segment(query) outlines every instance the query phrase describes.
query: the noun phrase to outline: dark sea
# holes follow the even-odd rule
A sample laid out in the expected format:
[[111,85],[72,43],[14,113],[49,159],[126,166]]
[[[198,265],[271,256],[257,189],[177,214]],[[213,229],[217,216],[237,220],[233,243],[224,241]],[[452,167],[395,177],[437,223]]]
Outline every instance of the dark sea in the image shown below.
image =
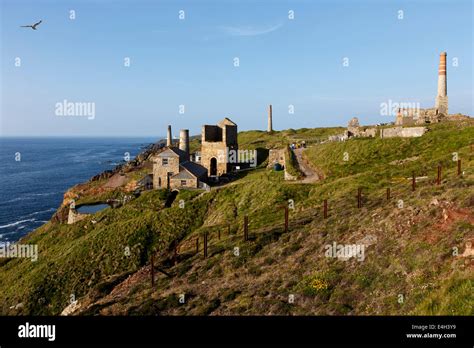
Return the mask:
[[[123,161],[126,152],[130,153],[131,160],[148,145],[159,140],[150,138],[0,138],[0,243],[14,242],[48,221],[62,202],[64,192],[74,185],[85,181],[105,170],[112,169]],[[20,157],[18,162],[18,153]]]

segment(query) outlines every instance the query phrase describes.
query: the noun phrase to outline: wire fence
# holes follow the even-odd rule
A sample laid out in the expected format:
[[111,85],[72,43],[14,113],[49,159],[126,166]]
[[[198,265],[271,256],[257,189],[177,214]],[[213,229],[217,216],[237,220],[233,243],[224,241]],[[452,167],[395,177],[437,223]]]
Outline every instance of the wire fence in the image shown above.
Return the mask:
[[[186,254],[195,255],[202,253],[203,258],[209,258],[209,248],[223,245],[240,240],[246,242],[254,239],[258,236],[259,232],[253,231],[251,239],[249,226],[251,221],[248,215],[244,215],[242,220],[236,224],[231,222],[213,226],[209,226],[208,230],[198,235],[175,244],[172,259],[175,266],[178,262],[178,256]],[[436,169],[435,180],[430,180],[427,176],[417,177],[413,170],[411,177],[404,180],[405,184],[401,186],[396,186],[397,190],[392,189],[396,187],[387,187],[382,197],[377,197],[378,203],[382,200],[389,201],[393,200],[395,197],[399,199],[413,193],[422,187],[435,185],[441,187],[443,178],[443,167],[440,161]],[[288,205],[276,207],[275,213],[281,214],[282,219],[280,223],[273,224],[271,230],[281,233],[287,233],[290,229],[290,217]],[[332,202],[326,198],[318,205],[310,207],[311,211],[322,212],[323,220],[337,215],[330,205],[337,206],[336,202]],[[368,198],[368,194],[367,189],[359,187],[356,194],[355,206],[358,210],[362,208],[366,205]],[[463,176],[461,159],[458,159],[455,169],[456,179]],[[154,285],[154,257],[152,253],[151,260],[151,281],[153,287]],[[295,224],[302,223],[301,216],[299,221],[295,219]],[[313,219],[315,215],[314,213],[309,216]],[[408,179],[409,185],[405,183]],[[471,151],[474,149],[471,145]]]

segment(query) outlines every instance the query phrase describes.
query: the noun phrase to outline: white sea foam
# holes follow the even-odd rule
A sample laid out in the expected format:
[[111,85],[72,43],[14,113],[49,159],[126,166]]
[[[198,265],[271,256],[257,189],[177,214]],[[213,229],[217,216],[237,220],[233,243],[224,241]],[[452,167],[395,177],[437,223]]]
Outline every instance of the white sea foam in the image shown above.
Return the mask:
[[22,217],[28,217],[33,216],[44,213],[52,211],[53,211],[57,210],[54,208],[50,208],[48,209],[39,211],[28,214]]
[[10,200],[0,202],[0,204],[6,204],[19,201],[26,200],[31,200],[38,196],[49,196],[54,195],[61,194],[61,192],[49,192],[45,193],[31,193],[18,197],[14,198]]
[[8,224],[4,225],[0,225],[0,229],[2,229],[19,225],[20,224],[27,222],[32,222],[37,220],[33,218],[34,219],[29,219],[21,220]]
[[6,201],[0,202],[0,204],[6,204],[19,201],[33,199],[33,197],[16,197],[16,198]]
[[47,196],[59,194],[62,192],[48,192],[46,193],[30,193],[26,195],[28,196]]

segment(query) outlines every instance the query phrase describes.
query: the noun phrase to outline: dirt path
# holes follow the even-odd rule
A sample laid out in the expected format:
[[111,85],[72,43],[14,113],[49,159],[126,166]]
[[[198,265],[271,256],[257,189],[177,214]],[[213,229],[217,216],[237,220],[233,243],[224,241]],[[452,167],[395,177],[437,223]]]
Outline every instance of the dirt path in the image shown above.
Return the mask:
[[299,166],[300,170],[304,173],[305,176],[306,177],[302,180],[298,182],[307,183],[313,183],[319,181],[320,179],[319,175],[316,172],[305,158],[304,159],[302,153],[303,155],[304,148],[299,148],[294,150],[295,156]]

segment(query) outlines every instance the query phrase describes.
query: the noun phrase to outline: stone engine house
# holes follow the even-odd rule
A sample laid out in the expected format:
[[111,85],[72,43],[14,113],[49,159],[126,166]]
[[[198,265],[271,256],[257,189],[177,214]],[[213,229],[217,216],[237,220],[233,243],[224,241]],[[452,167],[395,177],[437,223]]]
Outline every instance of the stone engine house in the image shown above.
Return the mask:
[[201,153],[201,165],[206,168],[208,172],[208,176],[220,176],[230,172],[236,164],[229,163],[228,151],[233,150],[238,151],[237,130],[237,124],[236,124],[228,118],[225,118],[216,125],[204,125],[202,128]]
[[238,150],[237,133],[237,124],[226,117],[216,125],[203,125],[202,130],[200,161],[191,161],[189,149],[189,130],[180,130],[179,148],[173,145],[171,131],[171,126],[168,126],[167,137],[167,146],[163,151],[153,157],[153,188],[157,189],[164,188],[172,189],[181,188],[198,188],[202,187],[209,177],[218,177],[233,170],[237,163],[229,163],[228,150]]

